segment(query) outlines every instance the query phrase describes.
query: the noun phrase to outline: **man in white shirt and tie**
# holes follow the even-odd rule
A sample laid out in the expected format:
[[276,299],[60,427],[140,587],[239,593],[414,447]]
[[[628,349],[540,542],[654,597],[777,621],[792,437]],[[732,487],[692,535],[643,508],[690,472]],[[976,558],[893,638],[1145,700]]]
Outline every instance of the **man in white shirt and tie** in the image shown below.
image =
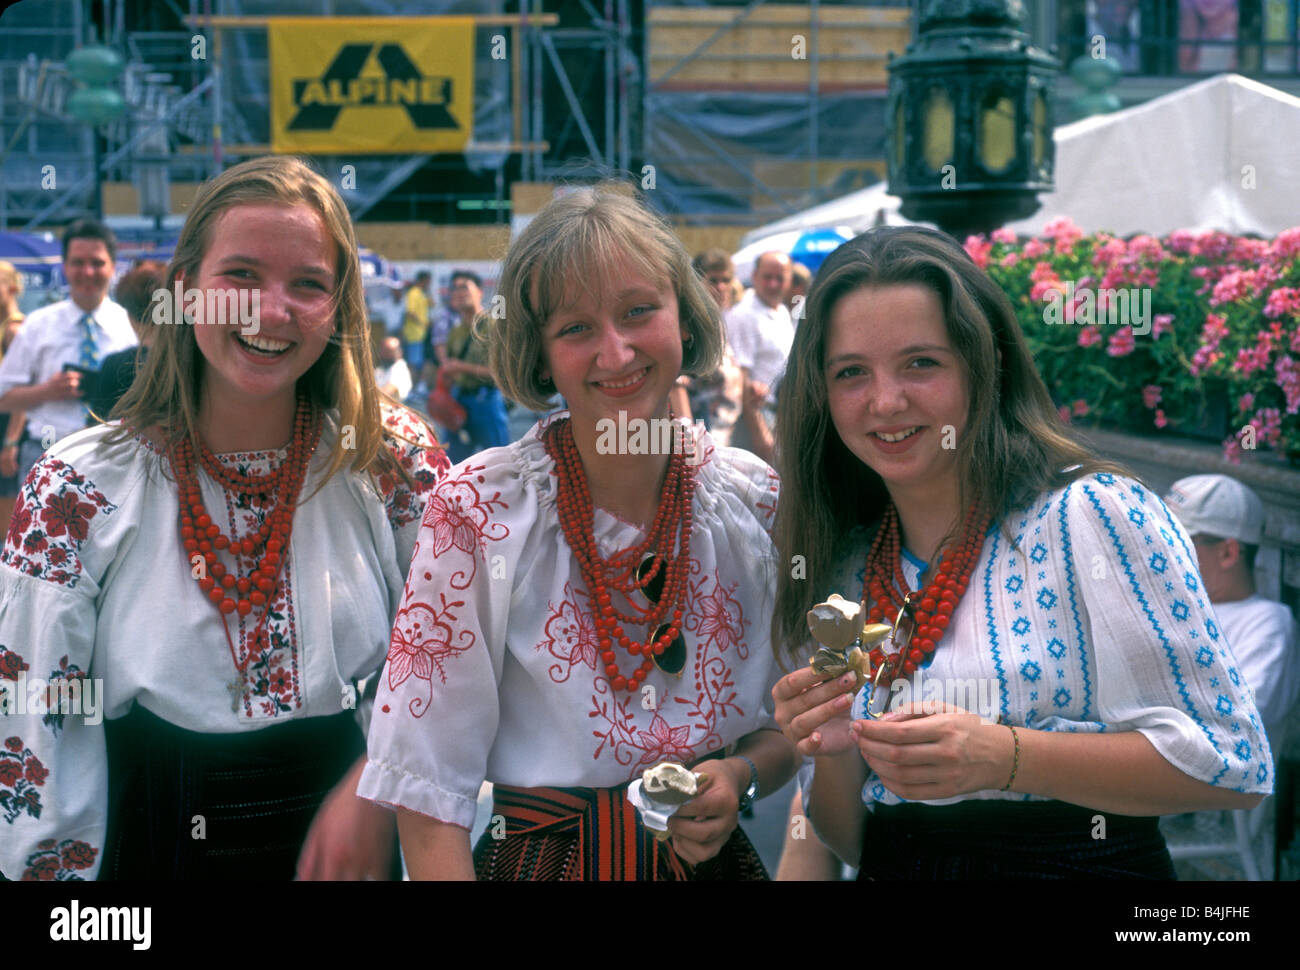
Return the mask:
[[[97,372],[103,357],[138,343],[125,310],[107,297],[115,266],[116,241],[112,231],[95,220],[79,220],[66,227],[62,239],[64,268],[70,298],[31,313],[0,364],[0,411],[22,411],[26,413],[26,436],[19,449],[18,472],[20,483],[50,444],[87,426],[90,417],[82,398],[82,371],[64,369],[69,364],[88,372]],[[10,427],[10,444],[23,430]]]
[[789,255],[774,251],[759,255],[753,270],[753,288],[724,316],[728,340],[735,360],[744,374],[746,386],[742,417],[733,432],[732,445],[748,449],[770,464],[773,459],[773,437],[771,427],[775,407],[774,386],[784,371],[794,335],[793,320],[782,299],[793,277]]

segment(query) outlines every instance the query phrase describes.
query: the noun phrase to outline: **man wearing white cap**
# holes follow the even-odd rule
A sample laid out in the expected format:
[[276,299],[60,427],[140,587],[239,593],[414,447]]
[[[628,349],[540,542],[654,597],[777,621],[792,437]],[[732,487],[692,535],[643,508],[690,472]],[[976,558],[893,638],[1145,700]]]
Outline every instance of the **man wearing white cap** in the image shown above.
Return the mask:
[[1227,476],[1207,474],[1187,477],[1175,482],[1165,500],[1192,538],[1206,590],[1227,640],[1251,688],[1275,757],[1282,753],[1287,716],[1300,691],[1300,668],[1296,656],[1296,624],[1290,608],[1256,594],[1253,573],[1255,556],[1263,534],[1264,511],[1261,500],[1250,488]]

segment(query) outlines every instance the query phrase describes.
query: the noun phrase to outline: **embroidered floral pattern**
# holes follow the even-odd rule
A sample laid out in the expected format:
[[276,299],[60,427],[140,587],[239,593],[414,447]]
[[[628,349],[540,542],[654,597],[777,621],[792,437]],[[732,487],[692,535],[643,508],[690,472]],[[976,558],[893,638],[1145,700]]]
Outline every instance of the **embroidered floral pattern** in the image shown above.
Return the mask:
[[770,537],[774,523],[779,493],[779,477],[776,472],[769,467],[767,471],[767,489],[771,496],[755,504],[755,508],[762,513],[762,522]]
[[582,664],[595,671],[597,667],[599,637],[590,605],[580,602],[571,584],[566,582],[564,589],[565,598],[558,608],[552,603],[547,605],[550,613],[544,627],[545,639],[536,646],[539,651],[545,650],[562,662],[551,666],[548,671],[551,680],[557,684],[567,681],[576,665]]
[[8,649],[4,645],[0,645],[0,680],[17,680],[20,672],[28,670],[29,666],[17,652]]
[[[245,689],[240,698],[245,717],[256,719],[280,717],[302,707],[303,701],[300,687],[297,631],[293,603],[294,564],[291,557],[284,564],[265,623],[254,642],[261,615],[260,609],[246,617],[232,616],[226,620],[244,668]],[[255,534],[272,511],[262,497],[224,492],[229,534],[243,536]],[[244,475],[267,475],[285,459],[287,451],[219,454],[218,461]],[[256,565],[255,557],[241,557],[238,573],[243,576]],[[237,676],[232,664],[231,676]]]
[[56,843],[55,839],[47,839],[37,843],[37,851],[27,857],[26,868],[21,877],[22,881],[79,881],[84,878],[78,871],[92,868],[99,850],[80,840],[66,839]]
[[509,528],[502,523],[489,522],[490,515],[507,508],[498,491],[488,498],[481,496],[477,487],[484,482],[483,467],[465,463],[454,478],[444,479],[431,494],[422,522],[420,543],[431,542],[431,554],[436,558],[455,548],[470,557],[470,569],[468,575],[462,570],[455,571],[450,578],[450,585],[457,590],[467,589],[476,575],[478,553],[486,554],[486,542],[503,540],[509,533]]
[[117,508],[85,478],[63,461],[47,457],[35,465],[20,489],[0,561],[25,574],[72,588],[76,585],[82,572],[79,550],[87,537],[92,520],[98,513],[111,514]]
[[84,689],[85,672],[75,665],[69,664],[69,656],[65,655],[60,659],[59,667],[50,672],[45,693],[46,712],[41,720],[56,736],[62,727],[66,708],[61,702],[61,697],[70,697],[73,689],[70,682],[75,681],[84,682],[75,689],[80,690]]
[[12,824],[24,812],[38,820],[42,809],[38,788],[44,785],[49,772],[31,749],[26,747],[21,738],[14,736],[6,739],[0,751],[0,808],[5,822]]
[[390,524],[395,528],[399,528],[420,517],[428,495],[451,466],[444,449],[430,430],[406,409],[385,408],[384,417],[384,443],[416,483],[414,490],[390,472],[378,477],[378,482]]
[[436,671],[442,684],[447,682],[444,664],[447,660],[470,649],[477,640],[476,634],[468,630],[453,630],[452,624],[457,622],[453,609],[465,606],[462,601],[449,602],[444,594],[440,594],[441,610],[422,602],[408,603],[397,614],[387,660],[388,688],[394,691],[411,677],[428,682],[428,689],[423,697],[417,696],[411,700],[408,708],[414,717],[422,716],[432,699],[432,675]]
[[[602,670],[595,676],[590,717],[604,721],[604,729],[593,732],[599,741],[593,757],[598,759],[607,746],[619,764],[629,766],[629,777],[635,777],[643,768],[667,759],[687,763],[723,745],[719,722],[731,713],[744,718],[745,712],[736,701],[738,692],[729,656],[742,660],[749,655],[744,636],[747,622],[740,604],[732,595],[739,584],[723,585],[716,572],[688,582],[683,623],[688,649],[695,656],[691,670],[694,695],[660,697],[648,729],[639,728],[626,699],[615,694]],[[702,572],[698,561],[691,559],[690,574]]]

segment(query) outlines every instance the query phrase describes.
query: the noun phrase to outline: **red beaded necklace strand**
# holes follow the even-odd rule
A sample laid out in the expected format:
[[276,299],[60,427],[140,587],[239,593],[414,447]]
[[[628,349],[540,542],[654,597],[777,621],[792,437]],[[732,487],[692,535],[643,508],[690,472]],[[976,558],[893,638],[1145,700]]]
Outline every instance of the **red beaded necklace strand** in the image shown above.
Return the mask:
[[[692,523],[692,506],[695,484],[694,469],[676,449],[670,458],[664,487],[654,520],[642,543],[607,561],[599,554],[594,537],[594,508],[569,418],[554,422],[544,433],[544,446],[557,467],[557,508],[564,535],[577,560],[592,602],[601,660],[614,689],[635,692],[654,665],[653,657],[662,653],[677,636],[681,626]],[[631,600],[635,614],[627,614],[614,607],[613,592],[627,594],[650,585],[662,570],[665,584],[657,602],[644,609]],[[621,674],[614,649],[615,643],[634,657],[646,657],[631,675]],[[648,624],[652,632],[646,642],[634,641],[624,630],[623,624]],[[636,570],[648,553],[656,558],[655,564],[638,579]],[[653,633],[670,613],[672,622],[657,639]],[[675,530],[677,554],[672,556]]]
[[879,682],[888,687],[898,676],[912,674],[935,649],[949,624],[951,616],[967,589],[971,573],[979,557],[991,518],[989,514],[973,506],[967,511],[958,540],[950,546],[932,580],[918,595],[911,593],[903,575],[900,559],[901,545],[899,520],[896,508],[891,501],[867,557],[863,599],[872,603],[867,615],[867,623],[893,623],[907,596],[912,595],[910,612],[915,622],[914,631],[906,647],[887,656],[879,646],[868,653],[871,664],[870,678],[874,679],[881,664],[886,665]]
[[[293,434],[284,462],[265,476],[245,475],[224,466],[201,441],[199,460],[204,470],[226,491],[271,501],[270,510],[257,532],[241,538],[224,534],[203,505],[195,463],[194,448],[186,436],[175,447],[173,462],[179,492],[182,542],[191,563],[197,565],[196,556],[201,556],[205,566],[195,578],[198,585],[219,610],[232,660],[241,676],[256,651],[251,651],[242,665],[238,659],[225,617],[233,612],[246,617],[255,607],[264,606],[251,641],[257,644],[270,613],[273,595],[289,547],[294,513],[309,464],[320,437],[320,423],[307,399],[298,399]],[[217,554],[227,550],[234,559],[234,568],[228,569]],[[238,575],[242,561],[246,561],[246,575]]]

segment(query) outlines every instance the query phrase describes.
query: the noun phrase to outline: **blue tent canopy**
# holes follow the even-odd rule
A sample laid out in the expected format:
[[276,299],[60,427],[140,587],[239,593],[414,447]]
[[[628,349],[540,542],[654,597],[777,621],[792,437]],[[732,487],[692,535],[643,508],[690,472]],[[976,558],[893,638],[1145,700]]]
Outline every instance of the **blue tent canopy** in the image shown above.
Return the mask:
[[12,263],[21,275],[26,289],[49,289],[64,286],[65,280],[62,269],[61,243],[51,237],[33,234],[14,232],[0,232],[0,259]]

